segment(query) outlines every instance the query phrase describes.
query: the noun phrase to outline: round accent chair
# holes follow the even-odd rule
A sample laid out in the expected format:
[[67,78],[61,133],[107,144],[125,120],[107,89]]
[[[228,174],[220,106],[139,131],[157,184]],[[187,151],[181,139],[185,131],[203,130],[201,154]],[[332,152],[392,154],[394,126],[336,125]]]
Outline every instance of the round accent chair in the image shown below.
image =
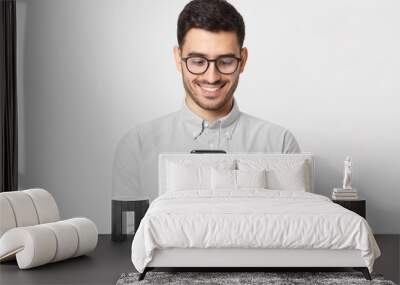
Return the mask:
[[96,225],[89,219],[80,217],[61,221],[57,205],[52,195],[47,191],[43,189],[29,189],[29,190],[6,192],[0,193],[0,262],[16,259],[20,269],[26,269],[83,255],[95,249],[98,241],[98,233]]

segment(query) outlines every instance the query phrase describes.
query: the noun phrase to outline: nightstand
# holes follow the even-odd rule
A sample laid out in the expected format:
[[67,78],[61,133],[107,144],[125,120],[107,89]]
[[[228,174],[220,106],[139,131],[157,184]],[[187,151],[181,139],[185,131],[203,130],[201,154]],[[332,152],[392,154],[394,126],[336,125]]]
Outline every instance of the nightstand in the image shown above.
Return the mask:
[[140,223],[146,212],[149,206],[149,200],[145,199],[139,200],[132,200],[116,199],[112,199],[112,232],[111,236],[113,241],[121,241],[126,240],[127,236],[124,232],[126,229],[126,225],[123,218],[124,212],[134,212],[135,216],[135,233],[138,228]]
[[366,218],[366,200],[356,199],[358,200],[332,200],[333,202],[338,204],[347,209],[352,211],[356,213],[364,218]]

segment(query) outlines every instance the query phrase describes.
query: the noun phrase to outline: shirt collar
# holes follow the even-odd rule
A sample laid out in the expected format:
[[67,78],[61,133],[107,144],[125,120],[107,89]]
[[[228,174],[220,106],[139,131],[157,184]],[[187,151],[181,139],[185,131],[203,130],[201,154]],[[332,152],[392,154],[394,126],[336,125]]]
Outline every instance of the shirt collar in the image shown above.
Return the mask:
[[240,112],[235,99],[233,102],[233,106],[231,110],[228,114],[223,117],[218,119],[212,123],[209,122],[199,116],[190,110],[186,103],[185,99],[181,111],[181,117],[184,123],[187,123],[191,125],[196,129],[202,130],[203,125],[203,121],[205,127],[210,129],[225,128],[233,124],[240,116]]

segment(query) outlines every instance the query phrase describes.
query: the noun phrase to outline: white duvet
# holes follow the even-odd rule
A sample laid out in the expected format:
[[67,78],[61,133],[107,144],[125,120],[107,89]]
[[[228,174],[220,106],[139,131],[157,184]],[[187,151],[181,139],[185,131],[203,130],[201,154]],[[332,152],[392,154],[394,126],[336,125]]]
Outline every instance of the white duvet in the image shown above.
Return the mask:
[[215,192],[198,190],[173,192],[167,193],[154,200],[142,221],[135,235],[132,245],[132,261],[136,269],[141,273],[152,258],[154,249],[175,248],[275,248],[330,249],[359,249],[367,267],[371,273],[374,261],[379,256],[380,252],[368,223],[360,216],[334,203],[324,196],[305,192],[258,189],[242,189],[237,191],[221,191]]

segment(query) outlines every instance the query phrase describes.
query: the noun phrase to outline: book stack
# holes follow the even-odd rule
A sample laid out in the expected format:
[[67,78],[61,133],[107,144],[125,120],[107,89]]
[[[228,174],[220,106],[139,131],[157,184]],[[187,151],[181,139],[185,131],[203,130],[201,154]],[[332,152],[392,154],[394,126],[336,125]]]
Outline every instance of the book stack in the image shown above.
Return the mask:
[[337,200],[355,200],[359,199],[358,196],[357,190],[355,189],[350,189],[334,188],[333,191],[332,195],[332,199]]

